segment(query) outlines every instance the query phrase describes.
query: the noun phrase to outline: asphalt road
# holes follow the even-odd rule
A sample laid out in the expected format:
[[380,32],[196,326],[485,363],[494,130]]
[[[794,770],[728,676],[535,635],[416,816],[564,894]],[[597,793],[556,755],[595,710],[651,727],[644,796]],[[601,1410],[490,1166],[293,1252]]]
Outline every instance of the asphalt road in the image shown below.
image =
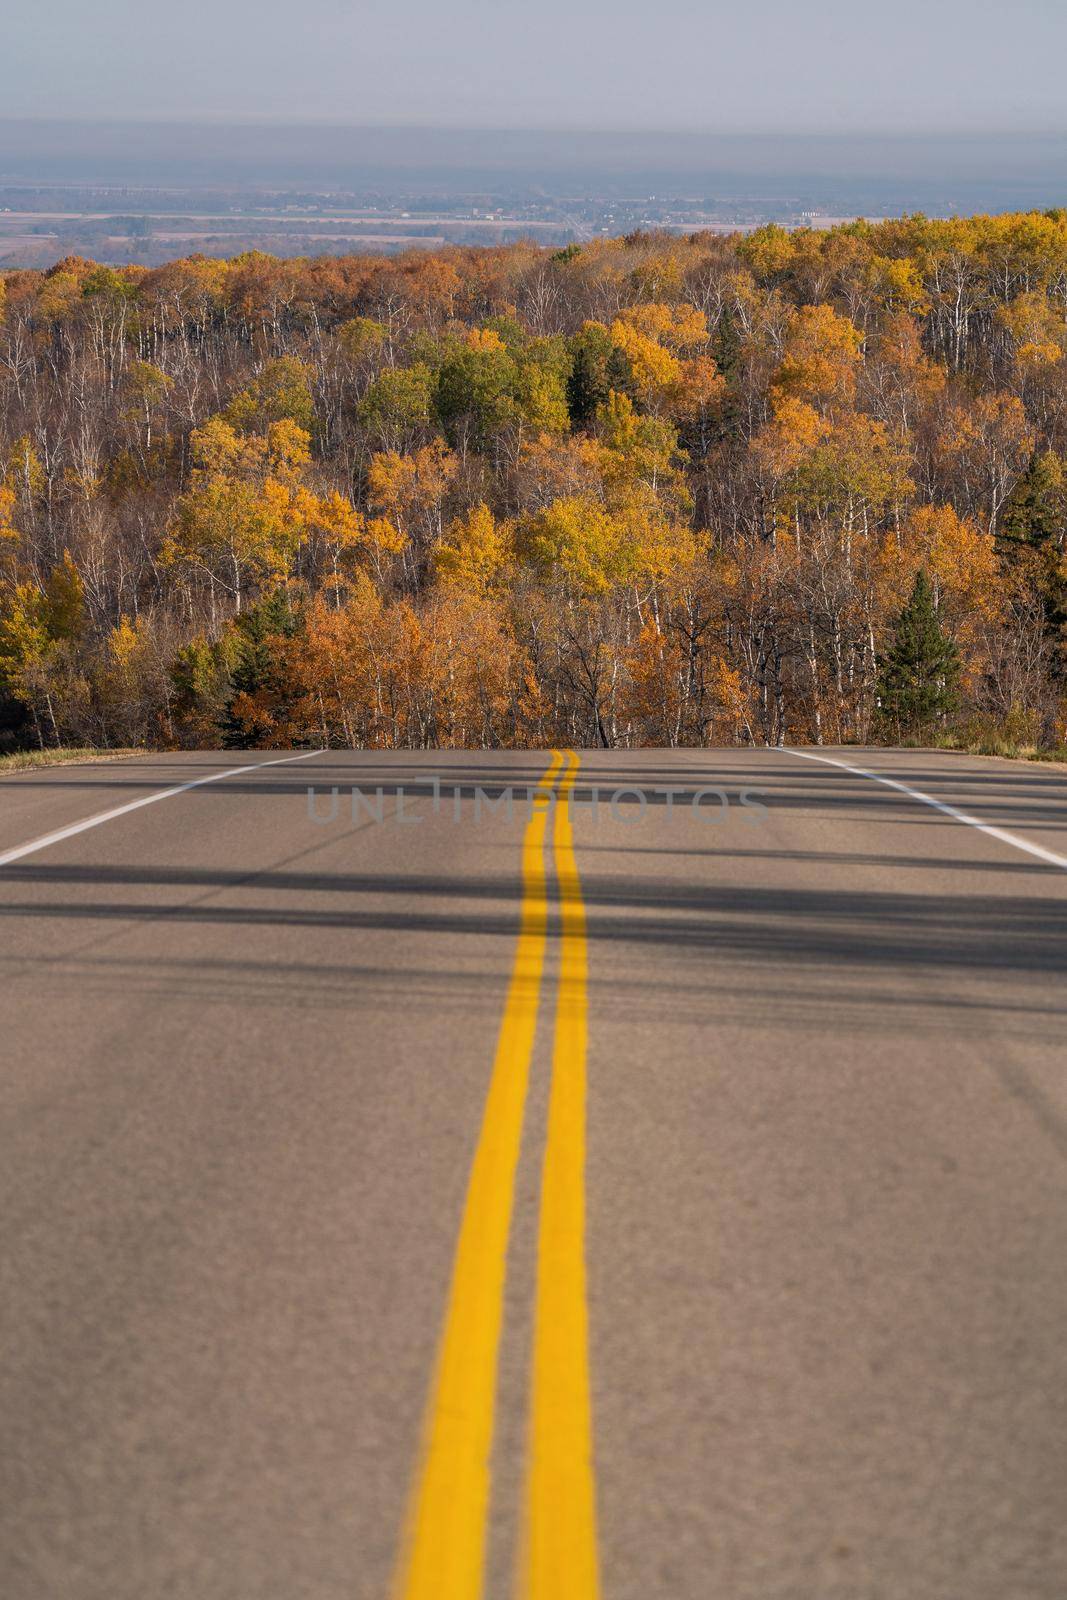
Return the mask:
[[817,751],[905,787],[781,751],[590,752],[551,771],[579,806],[486,807],[473,791],[539,783],[549,754],[312,754],[170,755],[20,774],[0,781],[0,1596],[12,1600],[620,1600],[1063,1600],[1067,1581],[1067,770],[917,751]]

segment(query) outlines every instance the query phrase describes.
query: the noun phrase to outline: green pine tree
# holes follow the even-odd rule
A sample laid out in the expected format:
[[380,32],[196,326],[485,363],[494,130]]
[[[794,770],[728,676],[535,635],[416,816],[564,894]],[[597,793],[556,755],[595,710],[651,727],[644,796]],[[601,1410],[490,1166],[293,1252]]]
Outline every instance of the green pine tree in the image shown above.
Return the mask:
[[1025,474],[1019,480],[1005,505],[1000,521],[999,542],[1007,555],[1015,547],[1026,545],[1038,550],[1050,542],[1062,547],[1067,529],[1067,463],[1053,450],[1034,452]]
[[1040,598],[1044,613],[1046,633],[1053,642],[1060,674],[1067,672],[1067,460],[1051,450],[1034,453],[1027,470],[1014,489],[1002,512],[997,540],[1002,557],[1015,568],[1026,571]]
[[883,661],[879,681],[879,703],[882,717],[897,729],[898,736],[919,731],[943,720],[956,706],[960,669],[959,655],[954,642],[944,634],[939,623],[933,590],[924,571],[917,573],[911,596],[897,618],[893,643]]
[[571,365],[566,381],[567,402],[572,423],[576,429],[590,426],[599,408],[606,403],[611,392],[631,394],[633,387],[630,363],[625,354],[615,347],[606,328],[587,324],[569,342]]
[[220,720],[224,748],[254,748],[258,742],[235,713],[234,703],[239,695],[254,697],[264,695],[279,708],[287,702],[286,686],[278,670],[277,645],[278,639],[292,637],[298,626],[298,620],[284,591],[277,591],[234,618],[233,664],[230,675],[230,687]]

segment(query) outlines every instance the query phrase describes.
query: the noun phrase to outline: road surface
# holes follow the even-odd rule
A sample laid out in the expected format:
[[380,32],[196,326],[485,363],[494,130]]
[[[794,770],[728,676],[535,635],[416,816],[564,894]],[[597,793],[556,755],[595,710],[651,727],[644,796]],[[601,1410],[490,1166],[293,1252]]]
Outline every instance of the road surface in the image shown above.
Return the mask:
[[6,1600],[935,1600],[1063,1600],[1067,1580],[1067,770],[919,751],[730,751],[619,753],[309,753],[171,754],[28,773],[0,780],[0,1346],[0,1592]]

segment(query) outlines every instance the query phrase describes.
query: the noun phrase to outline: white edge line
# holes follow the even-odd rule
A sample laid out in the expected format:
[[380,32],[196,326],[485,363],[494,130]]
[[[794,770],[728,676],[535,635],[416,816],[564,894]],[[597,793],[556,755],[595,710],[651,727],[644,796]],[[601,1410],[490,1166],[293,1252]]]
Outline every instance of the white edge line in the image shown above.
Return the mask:
[[291,763],[324,753],[324,750],[312,750],[296,755],[241,765],[154,793],[142,798],[108,810],[50,833],[0,854],[0,868],[67,839],[121,816],[195,788],[274,765]]
[[896,790],[939,811],[957,821],[975,828],[987,835],[1060,869],[1067,870],[1067,858],[1005,830],[986,823],[961,810],[890,777],[854,766],[844,761],[806,751],[784,747],[776,747],[784,754],[833,766]]

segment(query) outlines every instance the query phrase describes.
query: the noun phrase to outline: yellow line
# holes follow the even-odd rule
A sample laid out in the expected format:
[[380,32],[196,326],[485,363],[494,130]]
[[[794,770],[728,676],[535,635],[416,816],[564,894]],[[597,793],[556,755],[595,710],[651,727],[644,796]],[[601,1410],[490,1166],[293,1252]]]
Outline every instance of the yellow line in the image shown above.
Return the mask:
[[[480,1600],[483,1582],[498,1351],[502,1323],[507,1244],[545,954],[547,914],[544,850],[549,800],[543,794],[526,826],[522,850],[523,899],[520,932],[479,1140],[471,1171],[425,1428],[423,1450],[394,1589],[397,1600]],[[564,762],[556,752],[541,784],[552,786]]]
[[595,1600],[599,1593],[589,1367],[585,1255],[585,1152],[587,1016],[587,951],[585,910],[573,843],[570,804],[579,764],[577,753],[568,752],[568,770],[561,783],[554,825],[554,855],[560,895],[561,949],[548,1129],[542,1177],[528,1474],[520,1589],[526,1600]]

